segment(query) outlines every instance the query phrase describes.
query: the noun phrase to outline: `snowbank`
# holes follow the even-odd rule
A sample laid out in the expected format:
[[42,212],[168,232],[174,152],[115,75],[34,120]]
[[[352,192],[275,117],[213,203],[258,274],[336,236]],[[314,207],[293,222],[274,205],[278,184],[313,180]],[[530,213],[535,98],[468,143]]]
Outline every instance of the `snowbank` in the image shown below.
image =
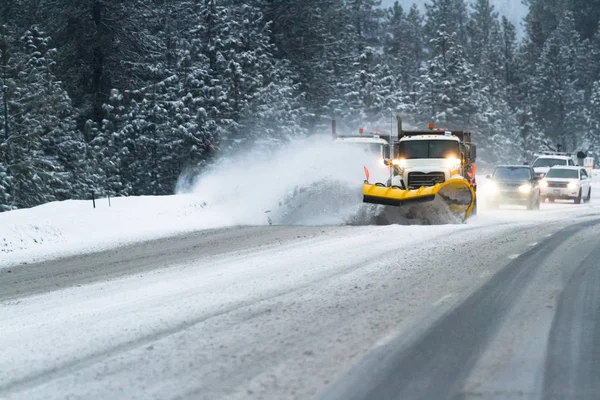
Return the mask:
[[19,210],[0,214],[0,266],[12,263],[98,250],[143,240],[201,229],[229,226],[235,224],[221,214],[206,212],[204,203],[190,195],[160,196],[117,198],[111,198],[110,208],[107,199],[96,200],[95,210],[91,201],[67,201],[50,203],[29,209]]

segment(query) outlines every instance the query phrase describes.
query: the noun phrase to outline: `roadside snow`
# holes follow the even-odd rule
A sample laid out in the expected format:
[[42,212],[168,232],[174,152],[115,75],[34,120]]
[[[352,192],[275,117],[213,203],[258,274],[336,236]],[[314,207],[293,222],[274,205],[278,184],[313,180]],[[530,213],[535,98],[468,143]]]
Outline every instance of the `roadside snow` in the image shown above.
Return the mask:
[[257,150],[223,159],[210,170],[194,179],[191,187],[179,188],[179,194],[174,196],[156,196],[111,198],[111,208],[107,199],[98,199],[94,210],[91,201],[68,201],[51,203],[29,209],[0,213],[0,267],[20,263],[101,250],[145,240],[200,230],[245,225],[344,225],[362,206],[360,186],[364,178],[363,165],[378,165],[370,169],[372,173],[386,171],[378,159],[361,147],[333,145],[330,136],[316,136],[296,141],[269,154]]
[[0,214],[0,267],[12,264],[100,250],[128,243],[187,232],[195,230],[229,226],[233,225],[233,221],[227,219],[225,215],[206,212],[204,203],[190,195],[163,196],[112,198],[110,208],[107,199],[98,199],[94,210],[92,201],[67,201],[50,203],[29,209],[19,210]]

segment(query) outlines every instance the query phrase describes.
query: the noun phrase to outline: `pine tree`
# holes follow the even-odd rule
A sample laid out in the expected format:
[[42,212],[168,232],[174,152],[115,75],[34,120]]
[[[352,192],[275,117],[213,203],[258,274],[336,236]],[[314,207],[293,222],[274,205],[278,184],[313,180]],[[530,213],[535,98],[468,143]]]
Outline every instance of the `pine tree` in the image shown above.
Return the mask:
[[413,114],[416,101],[416,88],[420,73],[421,64],[424,60],[423,19],[417,6],[413,5],[407,15],[401,7],[397,1],[387,12],[383,23],[384,31],[384,39],[383,43],[385,59],[394,76],[401,91],[402,99],[396,110]]
[[539,125],[551,141],[561,144],[566,149],[572,148],[579,140],[574,136],[580,133],[574,130],[573,121],[584,118],[585,110],[581,90],[578,86],[579,77],[577,73],[577,69],[582,57],[579,36],[574,27],[574,21],[571,13],[566,13],[558,27],[550,36],[545,44],[539,61],[536,68],[536,75],[532,79],[532,93],[537,101],[533,110],[536,115]]
[[477,77],[473,70],[473,66],[468,61],[462,46],[457,43],[456,39],[458,35],[447,31],[445,25],[441,25],[437,31],[437,35],[430,43],[430,58],[421,78],[419,86],[419,100],[417,104],[418,120],[422,122],[433,121],[467,128],[475,126],[478,114],[479,95],[476,91]]
[[425,4],[426,12],[425,34],[429,41],[438,37],[438,31],[442,30],[446,31],[450,34],[456,34],[454,40],[457,44],[466,48],[468,41],[468,23],[469,19],[467,5],[464,0],[432,0]]
[[44,9],[44,24],[56,44],[58,51],[57,63],[59,67],[59,76],[65,83],[75,105],[82,110],[80,125],[89,118],[100,124],[104,114],[103,106],[107,101],[112,88],[131,89],[137,85],[143,84],[137,67],[144,61],[144,53],[152,51],[152,41],[148,32],[145,17],[146,10],[153,8],[153,2],[149,0],[132,0],[124,2],[119,0],[82,0],[75,2],[68,0],[46,2]]
[[589,105],[590,105],[590,111],[589,128],[591,132],[585,139],[588,141],[587,146],[584,146],[584,150],[588,150],[588,155],[595,158],[597,163],[600,158],[600,135],[597,134],[600,132],[600,81],[596,81],[593,85],[592,93]]
[[[4,137],[3,157],[7,164],[6,173],[12,182],[10,186],[11,207],[28,207],[54,200],[61,200],[81,196],[86,190],[86,180],[85,145],[82,137],[76,128],[69,96],[62,87],[62,83],[56,79],[53,72],[55,52],[49,45],[49,38],[37,28],[33,26],[18,42],[12,41],[12,57],[3,60],[4,89],[3,94],[4,111],[0,137]],[[11,43],[4,34],[3,46],[5,54],[9,51]]]

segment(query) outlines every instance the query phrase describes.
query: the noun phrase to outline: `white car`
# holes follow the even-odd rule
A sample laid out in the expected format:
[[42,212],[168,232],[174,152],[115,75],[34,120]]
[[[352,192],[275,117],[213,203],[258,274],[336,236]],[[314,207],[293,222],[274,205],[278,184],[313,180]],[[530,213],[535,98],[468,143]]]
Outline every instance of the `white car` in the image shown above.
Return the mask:
[[557,154],[548,154],[546,155],[541,155],[536,158],[532,165],[536,175],[536,177],[544,177],[551,167],[558,166],[575,166],[576,164],[574,160],[571,156],[567,155]]
[[567,166],[551,167],[540,184],[542,198],[547,199],[551,202],[557,199],[566,200],[574,200],[575,204],[579,204],[583,201],[589,201],[591,198],[591,179],[584,168],[580,167]]

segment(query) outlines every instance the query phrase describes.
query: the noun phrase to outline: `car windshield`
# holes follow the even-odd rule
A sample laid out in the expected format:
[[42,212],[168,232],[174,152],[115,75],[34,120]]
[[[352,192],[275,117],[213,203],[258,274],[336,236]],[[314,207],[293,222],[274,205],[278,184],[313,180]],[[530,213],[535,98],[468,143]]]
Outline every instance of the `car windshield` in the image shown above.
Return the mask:
[[497,167],[493,175],[493,179],[500,180],[530,180],[531,176],[529,168],[517,167]]
[[406,141],[399,144],[398,157],[406,159],[437,158],[459,157],[459,149],[458,142],[449,140],[418,140],[416,141]]
[[567,160],[565,159],[553,158],[538,158],[533,165],[534,168],[541,167],[552,167],[558,165],[567,165]]
[[579,179],[578,171],[577,170],[569,169],[558,169],[552,168],[554,169],[550,169],[546,176],[548,178],[554,178],[575,179]]

